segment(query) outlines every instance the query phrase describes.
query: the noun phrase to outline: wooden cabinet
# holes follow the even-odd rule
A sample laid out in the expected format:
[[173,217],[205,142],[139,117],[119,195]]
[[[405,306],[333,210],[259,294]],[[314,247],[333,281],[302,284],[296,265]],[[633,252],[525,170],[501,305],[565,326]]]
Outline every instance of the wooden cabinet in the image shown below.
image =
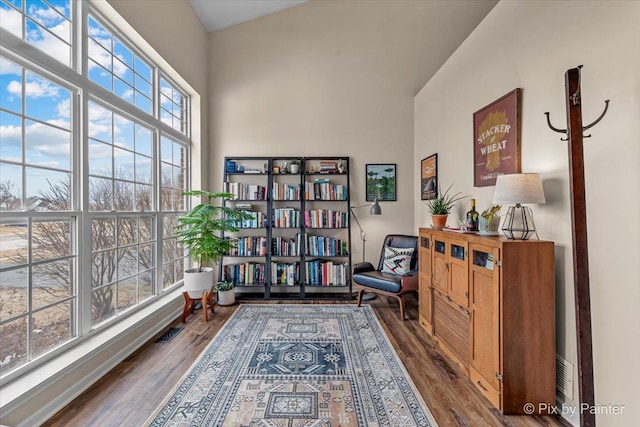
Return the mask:
[[419,320],[421,324],[427,331],[430,335],[432,332],[432,299],[431,278],[432,274],[431,263],[431,245],[432,245],[430,236],[421,236],[419,239],[419,264],[420,268],[419,275],[419,305],[420,309],[419,316]]
[[[420,228],[420,240],[430,241],[430,247],[421,252],[420,291],[428,290],[430,306],[424,306],[422,297],[419,308],[421,323],[434,338],[439,346],[469,377],[478,390],[496,407],[506,414],[524,414],[524,403],[531,403],[538,409],[542,402],[552,406],[555,401],[555,325],[554,242],[534,240],[522,241]],[[422,272],[423,260],[430,256],[431,261]]]

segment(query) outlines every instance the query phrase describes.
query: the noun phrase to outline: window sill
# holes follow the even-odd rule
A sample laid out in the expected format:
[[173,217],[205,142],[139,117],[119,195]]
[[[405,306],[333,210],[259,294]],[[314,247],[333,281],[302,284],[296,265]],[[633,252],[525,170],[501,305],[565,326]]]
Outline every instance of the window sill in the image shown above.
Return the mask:
[[2,423],[10,425],[39,425],[92,385],[96,381],[144,344],[179,316],[182,310],[182,287],[179,286],[145,307],[114,324],[91,334],[66,351],[0,387]]

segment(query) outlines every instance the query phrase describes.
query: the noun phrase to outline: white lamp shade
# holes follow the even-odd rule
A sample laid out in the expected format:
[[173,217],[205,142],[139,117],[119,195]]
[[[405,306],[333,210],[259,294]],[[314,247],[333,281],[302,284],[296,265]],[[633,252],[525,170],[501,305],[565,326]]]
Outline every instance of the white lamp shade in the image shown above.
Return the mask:
[[536,173],[524,173],[522,174],[504,174],[497,177],[493,203],[507,204],[546,203],[540,175]]

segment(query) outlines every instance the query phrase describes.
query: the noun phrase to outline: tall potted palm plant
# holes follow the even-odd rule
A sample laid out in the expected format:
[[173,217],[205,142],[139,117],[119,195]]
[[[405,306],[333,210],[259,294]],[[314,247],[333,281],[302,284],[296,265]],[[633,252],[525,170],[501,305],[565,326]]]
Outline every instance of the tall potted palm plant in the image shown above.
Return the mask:
[[231,241],[220,236],[224,232],[233,232],[238,231],[237,224],[242,220],[248,218],[248,214],[223,205],[213,205],[214,200],[224,201],[233,197],[231,193],[216,193],[200,190],[193,190],[182,194],[189,196],[200,197],[207,200],[193,208],[185,215],[178,219],[178,224],[175,229],[178,242],[184,245],[189,252],[192,263],[197,263],[197,267],[185,270],[184,281],[184,287],[190,298],[197,299],[202,298],[203,292],[212,288],[214,275],[213,268],[208,265],[212,262],[217,264],[228,251],[234,247]]

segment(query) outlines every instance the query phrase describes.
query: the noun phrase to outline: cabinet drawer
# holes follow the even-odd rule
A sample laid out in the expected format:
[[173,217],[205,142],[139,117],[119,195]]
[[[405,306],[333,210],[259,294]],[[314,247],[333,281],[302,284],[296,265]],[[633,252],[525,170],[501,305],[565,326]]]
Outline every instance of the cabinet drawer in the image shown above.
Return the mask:
[[476,388],[478,390],[497,408],[501,409],[500,392],[494,389],[484,377],[480,374],[472,367],[470,369],[470,379]]
[[439,292],[433,291],[434,322],[433,326],[435,335],[453,354],[465,367],[469,367],[469,348],[470,326],[470,317],[468,312]]

